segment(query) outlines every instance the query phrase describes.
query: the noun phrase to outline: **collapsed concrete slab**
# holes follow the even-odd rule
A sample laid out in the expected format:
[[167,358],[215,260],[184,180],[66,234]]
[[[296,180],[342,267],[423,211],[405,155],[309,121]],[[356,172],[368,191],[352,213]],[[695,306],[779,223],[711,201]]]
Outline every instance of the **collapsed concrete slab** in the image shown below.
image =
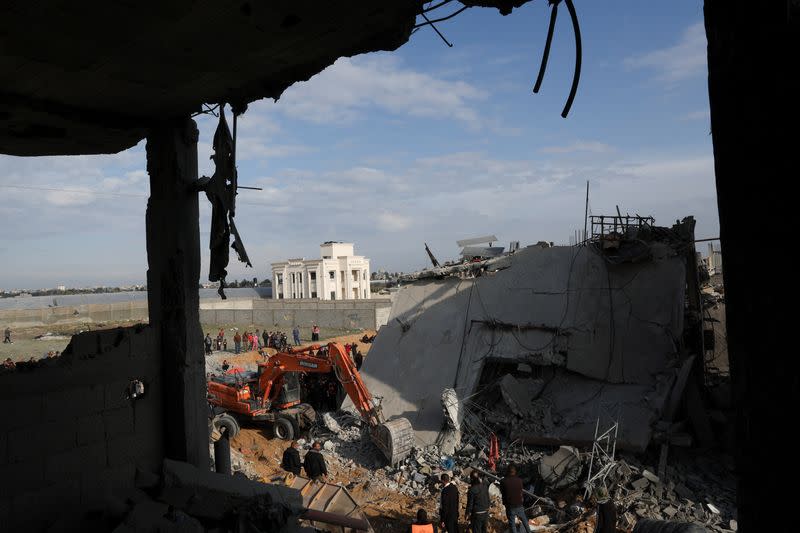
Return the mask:
[[542,390],[529,407],[529,417],[519,410],[519,421],[533,417],[537,423],[527,430],[543,438],[591,442],[601,402],[619,405],[622,422],[617,446],[643,450],[651,436],[650,425],[659,417],[676,375],[683,324],[686,276],[684,259],[674,246],[657,240],[642,245],[646,253],[638,253],[635,261],[610,261],[600,247],[529,247],[503,259],[503,269],[474,278],[422,279],[399,290],[387,325],[382,329],[361,371],[370,390],[381,399],[386,417],[404,416],[411,421],[420,445],[434,444],[444,423],[440,398],[443,390],[451,387],[465,400],[490,384],[481,380],[485,370],[493,364],[524,364],[531,368],[531,377],[546,380]]

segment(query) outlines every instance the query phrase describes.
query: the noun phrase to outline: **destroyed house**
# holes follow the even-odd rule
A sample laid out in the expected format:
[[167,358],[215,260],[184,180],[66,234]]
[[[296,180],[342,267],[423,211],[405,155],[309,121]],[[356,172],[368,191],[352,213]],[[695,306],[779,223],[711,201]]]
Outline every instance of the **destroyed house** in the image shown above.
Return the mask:
[[[403,287],[397,294],[388,324],[383,327],[363,368],[369,388],[382,397],[384,412],[390,416],[407,416],[412,422],[420,444],[442,443],[453,425],[465,435],[478,431],[485,441],[486,428],[494,428],[510,442],[517,439],[533,444],[573,443],[590,446],[598,418],[610,411],[620,422],[617,447],[641,451],[649,445],[657,422],[670,417],[687,384],[685,377],[698,353],[685,330],[697,327],[694,291],[699,293],[692,240],[694,220],[690,217],[672,228],[626,225],[622,237],[611,240],[603,234],[580,246],[525,247],[514,254],[483,262],[478,276],[446,275],[447,268],[438,269],[439,278],[425,278]],[[442,407],[442,393],[453,388],[468,416],[454,425]]]

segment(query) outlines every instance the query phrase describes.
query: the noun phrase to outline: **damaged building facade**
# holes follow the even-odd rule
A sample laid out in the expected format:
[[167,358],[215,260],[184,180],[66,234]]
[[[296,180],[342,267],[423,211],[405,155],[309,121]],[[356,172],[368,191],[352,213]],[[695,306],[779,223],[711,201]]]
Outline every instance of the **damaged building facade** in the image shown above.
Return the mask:
[[684,340],[687,323],[687,278],[696,277],[696,270],[687,271],[687,257],[694,258],[692,238],[694,222],[690,217],[674,228],[630,227],[627,237],[614,243],[602,237],[580,246],[529,246],[509,255],[487,261],[481,276],[427,276],[399,290],[387,325],[383,327],[362,372],[370,389],[377,392],[387,416],[406,416],[412,423],[420,445],[440,443],[448,409],[442,409],[442,391],[454,389],[463,414],[456,425],[469,425],[470,416],[477,416],[485,429],[494,428],[510,441],[518,439],[533,444],[591,444],[599,416],[609,413],[620,422],[617,447],[643,451],[651,441],[657,423],[676,408],[694,359]]

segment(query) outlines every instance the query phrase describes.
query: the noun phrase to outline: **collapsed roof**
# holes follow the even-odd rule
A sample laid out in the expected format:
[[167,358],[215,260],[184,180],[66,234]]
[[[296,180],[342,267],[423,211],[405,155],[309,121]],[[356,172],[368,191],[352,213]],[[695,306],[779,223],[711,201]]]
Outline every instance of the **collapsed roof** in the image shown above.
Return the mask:
[[[326,2],[297,1],[229,2],[179,0],[167,2],[127,2],[29,0],[0,3],[0,154],[37,155],[116,153],[134,145],[145,136],[148,126],[158,121],[199,111],[203,103],[229,102],[241,109],[247,103],[264,98],[278,98],[291,84],[308,79],[342,57],[382,50],[393,50],[407,42],[425,2],[421,0]],[[529,0],[482,0],[461,2],[468,6],[494,6],[504,14]]]
[[[370,390],[381,399],[386,417],[404,416],[411,421],[420,445],[435,444],[445,424],[442,406],[442,391],[453,387],[461,401],[489,416],[495,405],[469,405],[482,390],[499,386],[508,411],[512,436],[557,442],[591,442],[603,405],[618,408],[621,428],[617,443],[622,448],[643,450],[651,439],[652,425],[660,419],[682,367],[687,367],[680,340],[683,333],[686,278],[685,257],[675,240],[654,238],[648,242],[632,241],[638,247],[647,245],[644,258],[639,249],[633,260],[621,260],[618,250],[604,251],[601,245],[540,247],[533,245],[503,259],[495,273],[473,278],[422,279],[398,291],[388,324],[381,329],[361,372]],[[506,378],[519,365],[528,370],[524,379]]]

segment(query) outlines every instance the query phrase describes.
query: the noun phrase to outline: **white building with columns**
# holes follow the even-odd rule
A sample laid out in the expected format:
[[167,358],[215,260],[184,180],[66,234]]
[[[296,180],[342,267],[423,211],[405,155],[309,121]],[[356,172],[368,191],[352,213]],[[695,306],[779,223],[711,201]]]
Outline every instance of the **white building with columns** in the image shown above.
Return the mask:
[[291,259],[281,262],[272,263],[272,291],[273,299],[297,299],[306,298],[326,300],[359,299],[371,299],[369,258],[354,255],[354,243],[348,243],[328,241],[320,245],[320,259]]

